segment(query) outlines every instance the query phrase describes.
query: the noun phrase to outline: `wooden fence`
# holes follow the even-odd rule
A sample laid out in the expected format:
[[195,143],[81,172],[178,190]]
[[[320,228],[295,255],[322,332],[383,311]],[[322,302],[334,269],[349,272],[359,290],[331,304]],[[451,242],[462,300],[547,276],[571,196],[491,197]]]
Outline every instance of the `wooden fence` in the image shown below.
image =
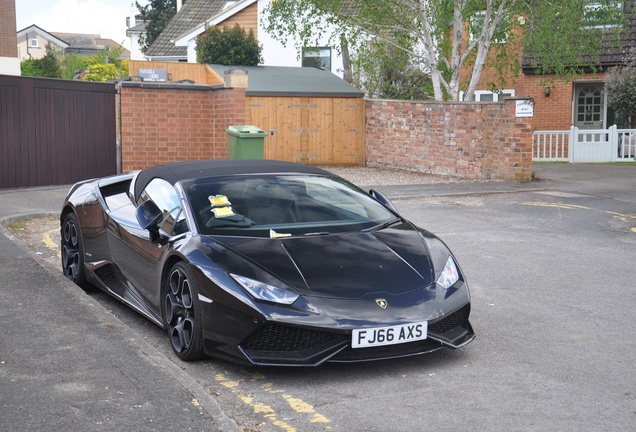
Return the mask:
[[0,75],[0,188],[15,188],[67,184],[85,179],[115,174],[117,170],[116,110],[115,85],[111,83],[93,83],[78,81],[8,76]]

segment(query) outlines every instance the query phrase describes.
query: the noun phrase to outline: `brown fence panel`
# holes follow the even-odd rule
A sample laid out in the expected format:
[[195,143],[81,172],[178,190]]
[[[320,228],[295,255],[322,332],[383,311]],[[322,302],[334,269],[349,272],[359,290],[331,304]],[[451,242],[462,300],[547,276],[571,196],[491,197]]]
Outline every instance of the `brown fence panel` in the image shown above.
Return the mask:
[[7,76],[0,76],[0,188],[11,188],[66,184],[85,179],[115,174],[117,170],[116,133],[116,92],[114,83],[92,83],[77,81]]
[[363,99],[359,98],[305,97],[262,97],[252,96],[246,98],[246,122],[262,129],[269,134],[265,141],[264,158],[316,165],[338,165],[363,166],[365,162],[364,134],[365,124]]

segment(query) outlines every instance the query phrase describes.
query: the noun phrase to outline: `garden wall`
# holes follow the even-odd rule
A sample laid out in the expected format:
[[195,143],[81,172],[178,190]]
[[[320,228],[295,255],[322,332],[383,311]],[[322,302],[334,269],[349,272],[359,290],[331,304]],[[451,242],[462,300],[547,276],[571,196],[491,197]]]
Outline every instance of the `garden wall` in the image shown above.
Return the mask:
[[[365,100],[366,115],[365,138],[367,166],[392,168],[478,180],[530,181],[532,177],[532,118],[515,118],[515,98],[496,103],[451,103],[375,100]],[[246,109],[245,82],[232,87],[230,79],[225,86],[137,82],[123,82],[119,84],[121,114],[120,159],[122,172],[146,168],[153,165],[178,161],[228,158],[228,152],[226,128],[231,125],[241,125],[246,123]]]
[[241,125],[245,123],[245,88],[225,88],[221,86],[183,85],[136,82],[122,82],[120,87],[121,109],[121,171],[126,172],[164,163],[189,160],[223,159],[228,157],[228,141],[226,128],[231,125]]
[[529,181],[532,177],[532,118],[519,118],[515,117],[516,99],[512,98],[498,103],[418,102],[406,101],[366,100],[366,150],[367,166],[404,169],[412,171],[472,179],[518,181]]

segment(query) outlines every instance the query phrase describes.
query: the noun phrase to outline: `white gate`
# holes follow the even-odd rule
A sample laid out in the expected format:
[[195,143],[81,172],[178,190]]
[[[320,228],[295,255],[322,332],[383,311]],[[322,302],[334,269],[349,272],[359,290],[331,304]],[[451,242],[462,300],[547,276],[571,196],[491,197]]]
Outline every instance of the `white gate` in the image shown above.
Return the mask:
[[574,126],[568,131],[534,131],[533,136],[533,161],[567,161],[571,163],[628,162],[634,161],[636,156],[636,129],[617,129],[616,125],[606,129],[580,129]]

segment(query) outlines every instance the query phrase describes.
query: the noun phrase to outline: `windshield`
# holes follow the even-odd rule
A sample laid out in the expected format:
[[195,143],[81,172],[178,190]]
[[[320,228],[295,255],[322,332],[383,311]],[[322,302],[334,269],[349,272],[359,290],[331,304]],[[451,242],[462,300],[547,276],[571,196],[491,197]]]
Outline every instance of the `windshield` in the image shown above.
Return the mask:
[[312,234],[324,234],[368,229],[394,220],[395,216],[384,207],[361,190],[340,178],[315,175],[240,175],[236,176],[204,178],[185,182],[183,186],[194,215],[200,234],[282,237]]

